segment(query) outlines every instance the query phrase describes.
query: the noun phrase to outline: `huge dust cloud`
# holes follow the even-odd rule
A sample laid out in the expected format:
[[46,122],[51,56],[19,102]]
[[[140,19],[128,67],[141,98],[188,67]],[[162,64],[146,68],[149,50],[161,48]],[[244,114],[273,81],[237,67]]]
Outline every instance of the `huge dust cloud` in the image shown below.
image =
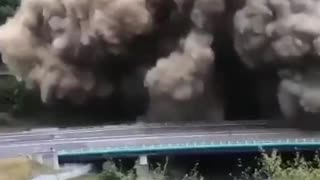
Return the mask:
[[236,13],[234,20],[235,47],[242,58],[243,62],[251,68],[276,67],[278,71],[280,79],[279,92],[279,103],[284,114],[289,118],[298,118],[300,111],[315,115],[320,111],[319,81],[320,29],[320,2],[316,0],[308,0],[304,1],[296,0],[247,0],[244,7]]
[[[315,113],[320,112],[320,86],[317,81],[319,77],[320,35],[320,0],[245,0],[234,3],[227,0],[23,0],[15,15],[7,19],[6,23],[0,27],[0,50],[4,62],[17,79],[26,83],[27,88],[39,90],[43,102],[47,103],[61,99],[66,99],[76,104],[84,104],[89,98],[101,98],[109,96],[118,88],[113,74],[110,70],[121,72],[129,71],[142,73],[141,81],[149,97],[148,115],[152,118],[162,118],[183,119],[187,118],[224,119],[224,101],[219,92],[221,84],[216,77],[215,71],[217,59],[215,49],[220,44],[215,41],[216,29],[223,29],[231,34],[234,41],[233,47],[240,57],[241,62],[251,69],[275,68],[279,74],[279,103],[286,116],[293,116],[293,108],[288,107],[288,102],[295,98],[297,105],[306,112]],[[122,82],[133,77],[129,74],[123,73]],[[127,84],[126,91],[134,91],[135,85]],[[232,10],[231,5],[237,7]]]

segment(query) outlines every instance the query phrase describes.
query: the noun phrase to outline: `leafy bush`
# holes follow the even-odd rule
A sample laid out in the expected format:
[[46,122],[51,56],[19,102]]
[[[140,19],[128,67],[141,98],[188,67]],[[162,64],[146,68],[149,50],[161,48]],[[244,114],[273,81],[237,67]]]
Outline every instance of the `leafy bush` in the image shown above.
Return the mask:
[[133,170],[130,171],[126,173],[120,168],[120,170],[112,161],[108,161],[104,163],[103,168],[104,169],[102,173],[99,175],[99,179],[102,180],[135,180],[136,178],[136,176]]
[[285,162],[282,158],[277,152],[278,151],[274,151],[270,154],[263,153],[262,158],[258,162],[258,168],[252,169],[253,168],[248,168],[244,171],[240,177],[234,179],[241,180],[320,180],[320,159],[317,153],[312,161],[306,161],[304,157],[299,154],[301,153],[296,153],[296,156],[293,161]]
[[[271,154],[263,153],[261,158],[257,159],[258,163],[257,168],[253,168],[249,167],[245,169],[239,177],[234,177],[234,180],[320,180],[320,159],[317,153],[312,160],[307,161],[300,153],[296,153],[296,155],[294,159],[290,161],[285,161],[282,157],[277,151],[273,151]],[[169,169],[167,169],[168,165],[168,159],[162,167],[159,163],[156,168],[151,168],[151,171],[147,167],[136,165],[133,169],[126,172],[122,168],[117,168],[113,162],[107,162],[104,169],[106,169],[99,176],[98,180],[182,180],[173,177],[169,177],[168,174]],[[184,180],[205,180],[199,173],[198,168],[199,164],[196,164],[192,170],[181,179]]]
[[[175,178],[167,176],[168,168],[167,170],[168,164],[168,158],[167,158],[165,163],[162,167],[162,165],[158,163],[156,167],[149,170],[149,168],[145,166],[141,166],[137,164],[135,166],[131,171],[125,172],[121,169],[117,168],[113,162],[109,161],[104,164],[104,170],[99,176],[99,180],[172,180]],[[200,175],[198,171],[198,165],[200,164],[196,164],[193,169],[189,173],[185,175],[182,180],[204,180]]]

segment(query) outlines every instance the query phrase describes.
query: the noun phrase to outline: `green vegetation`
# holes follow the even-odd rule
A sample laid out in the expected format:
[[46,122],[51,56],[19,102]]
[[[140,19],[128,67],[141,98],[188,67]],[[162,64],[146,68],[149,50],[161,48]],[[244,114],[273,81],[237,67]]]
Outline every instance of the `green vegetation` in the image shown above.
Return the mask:
[[258,168],[247,168],[242,174],[239,178],[235,178],[235,180],[320,180],[320,161],[319,156],[317,153],[312,160],[307,161],[304,157],[299,154],[301,153],[297,153],[294,159],[290,161],[284,161],[281,155],[278,154],[277,151],[274,151],[270,154],[263,153],[262,158],[258,160]]
[[151,170],[150,171],[148,167],[136,164],[133,169],[127,171],[120,167],[120,168],[116,167],[115,163],[111,161],[107,161],[104,165],[104,171],[100,174],[95,176],[91,175],[85,176],[79,178],[73,179],[75,180],[204,180],[200,175],[198,171],[198,164],[196,164],[189,174],[187,174],[181,179],[170,177],[168,174],[168,159],[167,159],[165,164],[163,165],[158,164],[155,168],[151,168]]
[[13,111],[19,108],[18,102],[21,101],[22,96],[19,96],[20,93],[21,95],[22,89],[21,84],[17,82],[13,76],[1,76],[0,79],[0,107],[1,111],[6,111],[4,112]]
[[0,3],[0,24],[4,23],[7,18],[8,17],[13,15],[15,11],[15,10],[18,6],[20,4],[20,0],[1,0]]
[[0,111],[5,112],[9,112],[9,113],[17,115],[22,114],[30,114],[40,109],[41,105],[41,103],[38,97],[35,97],[35,93],[33,93],[25,88],[24,84],[20,82],[17,82],[15,78],[12,76],[1,76],[0,79]]
[[[269,154],[263,153],[261,158],[257,159],[258,163],[257,168],[253,168],[249,167],[244,170],[239,177],[234,177],[233,180],[320,180],[320,157],[316,154],[313,159],[307,160],[297,152],[294,159],[289,161],[285,161],[280,154],[275,151]],[[147,170],[147,167],[136,165],[132,170],[126,171],[121,168],[117,168],[113,162],[109,161],[104,164],[104,170],[101,174],[94,176],[87,176],[76,180],[181,180],[180,178],[169,177],[168,172],[173,169],[167,169],[168,161],[163,165],[159,165],[155,168],[150,168],[153,170]],[[201,176],[198,170],[198,163],[182,180],[205,180],[208,179]],[[210,180],[214,180],[214,178],[208,178]]]

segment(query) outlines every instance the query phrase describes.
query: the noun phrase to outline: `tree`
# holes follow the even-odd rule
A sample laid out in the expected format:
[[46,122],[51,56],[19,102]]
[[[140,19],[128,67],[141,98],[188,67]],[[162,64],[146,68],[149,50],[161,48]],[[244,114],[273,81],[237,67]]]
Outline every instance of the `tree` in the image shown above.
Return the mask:
[[20,4],[20,0],[0,0],[0,24],[4,23],[6,21],[7,17],[12,16],[14,14],[15,10],[19,5]]

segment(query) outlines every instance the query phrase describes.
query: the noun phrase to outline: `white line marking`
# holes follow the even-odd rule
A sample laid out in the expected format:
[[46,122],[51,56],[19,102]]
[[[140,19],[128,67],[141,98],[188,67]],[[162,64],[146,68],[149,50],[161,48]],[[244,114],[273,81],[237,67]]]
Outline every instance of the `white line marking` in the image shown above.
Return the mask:
[[[147,140],[167,139],[182,138],[187,138],[185,139],[200,137],[206,136],[202,134],[197,134],[195,135],[183,135],[177,136],[171,137],[173,136],[165,137],[134,137],[119,139],[104,139],[92,140],[88,139],[82,140],[74,140],[69,142],[64,140],[65,141],[59,142],[54,142],[54,140],[49,142],[37,143],[32,143],[12,145],[0,146],[1,149],[6,148],[19,147],[32,146],[51,145],[59,145],[66,144],[71,145],[69,144],[84,143],[82,144],[89,143],[105,142],[120,141],[128,141]],[[219,134],[217,135],[213,135],[214,137],[233,136],[246,136],[251,134],[239,134],[225,135]],[[275,133],[263,133],[259,135],[275,135]],[[210,136],[211,135],[207,136],[210,137]]]
[[[273,131],[269,130],[264,130],[258,131],[254,130],[248,131],[244,130],[230,131],[217,131],[213,132],[209,131],[197,132],[183,132],[163,133],[143,134],[136,134],[116,135],[108,135],[107,133],[102,135],[97,135],[93,134],[91,135],[81,134],[80,132],[79,136],[86,136],[84,137],[64,137],[60,135],[50,134],[44,135],[49,138],[45,139],[38,139],[36,138],[42,138],[37,135],[33,136],[37,139],[32,140],[34,139],[28,137],[24,137],[12,139],[12,138],[9,140],[0,138],[0,142],[3,141],[8,141],[12,140],[19,141],[36,141],[38,142],[52,140],[58,141],[61,140],[68,140],[85,139],[89,139],[104,138],[109,139],[113,138],[114,139],[125,138],[129,136],[132,137],[150,137],[155,136],[153,137],[166,136],[172,136],[181,135],[179,134],[187,135],[191,133],[191,135],[196,133],[216,135],[221,134],[224,136],[226,135],[241,134],[253,134],[257,136],[263,133],[267,133],[280,134],[284,133],[284,131]],[[285,132],[288,133],[293,133],[291,132]]]
[[[54,133],[57,134],[68,134],[79,133],[109,131],[114,131],[129,130],[134,129],[139,130],[148,129],[146,130],[155,129],[178,128],[178,129],[189,128],[199,128],[203,127],[208,128],[213,127],[211,128],[218,127],[224,128],[239,127],[246,127],[250,128],[250,126],[255,126],[264,125],[267,123],[264,123],[242,124],[231,123],[229,124],[222,124],[210,125],[206,124],[196,125],[198,124],[185,126],[181,125],[182,126],[176,125],[169,126],[161,125],[157,126],[139,125],[132,125],[124,126],[118,127],[120,126],[110,127],[102,127],[104,128],[99,127],[80,129],[69,130],[59,129],[59,131]],[[25,136],[31,136],[48,133],[46,132],[42,132],[22,131],[24,132],[12,133],[0,133],[0,137],[9,137],[14,136],[12,137]]]

